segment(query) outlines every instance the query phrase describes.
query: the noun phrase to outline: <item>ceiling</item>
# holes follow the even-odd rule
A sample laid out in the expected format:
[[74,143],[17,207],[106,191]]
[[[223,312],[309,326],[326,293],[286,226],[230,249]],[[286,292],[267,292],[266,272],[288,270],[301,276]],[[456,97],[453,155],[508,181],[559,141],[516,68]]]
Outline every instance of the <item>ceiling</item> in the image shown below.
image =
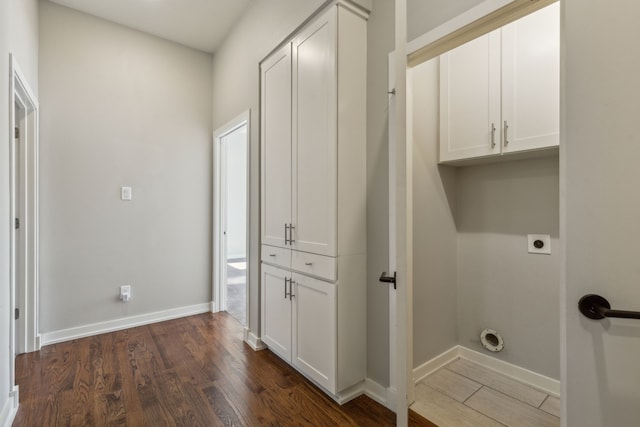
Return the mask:
[[220,45],[247,7],[254,0],[50,0],[56,3],[144,32],[203,51],[213,53]]

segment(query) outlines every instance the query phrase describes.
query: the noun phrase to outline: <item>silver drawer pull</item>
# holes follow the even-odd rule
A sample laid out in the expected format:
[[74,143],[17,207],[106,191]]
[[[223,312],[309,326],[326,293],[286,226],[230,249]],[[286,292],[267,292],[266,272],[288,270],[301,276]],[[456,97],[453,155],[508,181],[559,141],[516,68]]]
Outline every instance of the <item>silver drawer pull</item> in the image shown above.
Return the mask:
[[314,263],[310,262],[305,262],[306,267],[307,266],[310,266]]
[[277,255],[275,254],[269,254],[270,257],[274,257]]

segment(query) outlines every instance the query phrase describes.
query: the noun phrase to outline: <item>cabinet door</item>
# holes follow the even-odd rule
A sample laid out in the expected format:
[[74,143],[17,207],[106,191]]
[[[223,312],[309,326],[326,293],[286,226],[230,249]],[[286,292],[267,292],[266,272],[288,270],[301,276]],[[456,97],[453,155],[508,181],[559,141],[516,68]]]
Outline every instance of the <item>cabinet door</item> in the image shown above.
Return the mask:
[[336,57],[336,9],[332,9],[313,23],[293,41],[293,179],[292,212],[293,223],[295,227],[293,248],[308,252],[332,256],[336,256],[337,222],[337,100]]
[[261,64],[261,139],[262,173],[262,224],[262,243],[274,246],[285,247],[291,247],[285,244],[285,226],[291,222],[291,164],[292,160],[291,147],[291,46],[288,44],[273,54]]
[[262,264],[261,289],[262,327],[262,341],[275,353],[288,362],[291,362],[291,345],[292,341],[291,328],[292,317],[291,316],[291,304],[288,294],[291,285],[288,284],[290,276],[290,272],[278,268]]
[[336,368],[337,352],[336,348],[337,334],[336,285],[298,274],[294,274],[293,321],[293,364],[302,372],[332,393],[336,394]]
[[[503,108],[502,118],[503,136],[503,152],[521,151],[555,146],[559,145],[559,42],[560,38],[559,11],[559,4],[555,3],[514,22],[502,28],[502,77],[503,85],[502,98]],[[505,122],[508,127],[505,134],[504,130]]]
[[496,30],[460,46],[440,56],[440,161],[448,161],[483,156],[500,153],[500,30]]

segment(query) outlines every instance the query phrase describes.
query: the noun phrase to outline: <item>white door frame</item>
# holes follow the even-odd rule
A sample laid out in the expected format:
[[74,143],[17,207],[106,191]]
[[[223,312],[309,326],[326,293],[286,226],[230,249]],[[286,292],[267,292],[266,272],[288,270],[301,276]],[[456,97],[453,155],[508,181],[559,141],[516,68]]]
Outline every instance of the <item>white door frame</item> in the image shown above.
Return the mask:
[[[395,170],[390,168],[390,180],[392,172],[396,180],[395,184],[390,183],[390,204],[395,204],[395,215],[396,227],[395,246],[398,277],[398,290],[395,296],[395,323],[390,321],[390,340],[395,335],[395,361],[391,352],[391,371],[395,370],[397,377],[390,376],[397,386],[397,426],[402,427],[408,424],[407,411],[402,409],[413,402],[415,390],[413,379],[413,331],[412,318],[413,296],[413,271],[412,236],[413,232],[412,201],[412,123],[411,96],[410,69],[481,35],[504,25],[558,0],[542,0],[535,2],[527,0],[486,0],[458,16],[409,42],[406,41],[406,14],[407,0],[396,0],[396,39],[394,61],[389,65],[395,70],[395,119],[394,128],[395,142],[390,138],[390,150],[393,141]],[[395,200],[391,189],[391,184],[395,190]]]
[[[250,166],[250,110],[247,110],[214,132],[214,149],[213,156],[214,171],[213,178],[214,200],[213,215],[214,219],[213,240],[213,301],[212,312],[226,311],[226,266],[222,264],[222,256],[226,254],[226,237],[224,233],[224,226],[226,222],[226,215],[222,208],[226,203],[226,195],[222,185],[224,168],[221,144],[221,140],[230,133],[243,126],[247,127],[246,149],[247,154],[246,209],[246,236],[247,266],[249,262],[250,248]],[[248,267],[246,273],[246,327],[250,324],[249,295],[250,271]]]
[[[40,350],[40,337],[38,333],[39,291],[38,279],[39,229],[38,204],[39,194],[38,172],[39,134],[39,104],[31,89],[14,56],[10,54],[10,125],[9,134],[10,210],[10,249],[9,253],[10,283],[10,313],[19,309],[23,327],[18,328],[13,315],[10,319],[10,344],[11,364],[10,368],[11,384],[15,384],[15,361],[13,356],[18,353]],[[20,215],[21,246],[16,249],[16,232],[13,220]],[[19,154],[17,151],[14,135],[14,127],[18,127],[20,134]],[[11,392],[17,400],[17,387]],[[15,173],[19,174],[16,180]],[[18,301],[17,294],[21,296]]]

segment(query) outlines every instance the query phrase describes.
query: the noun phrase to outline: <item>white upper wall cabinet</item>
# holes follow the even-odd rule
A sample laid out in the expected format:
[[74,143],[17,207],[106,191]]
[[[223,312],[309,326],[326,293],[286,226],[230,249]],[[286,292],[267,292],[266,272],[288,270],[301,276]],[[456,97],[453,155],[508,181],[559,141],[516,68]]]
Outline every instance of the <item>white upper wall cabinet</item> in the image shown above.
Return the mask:
[[501,117],[500,98],[500,30],[497,30],[462,45],[442,55],[440,61],[440,161],[444,161],[496,154],[500,154],[500,121]]
[[336,13],[331,13],[324,19],[314,22],[293,40],[293,62],[295,66],[293,70],[293,138],[292,200],[293,248],[302,251],[336,257],[337,211],[337,117],[336,111],[337,89],[336,60],[335,50],[336,42]]
[[291,221],[291,184],[292,180],[291,171],[292,160],[291,137],[291,47],[288,43],[262,63],[261,70],[262,90],[261,103],[262,119],[261,138],[263,150],[262,157],[262,172],[263,176],[261,220],[262,242],[274,246],[285,247],[285,235]]
[[457,48],[440,56],[440,162],[449,162],[474,158],[555,147],[559,144],[559,4],[555,3]]

